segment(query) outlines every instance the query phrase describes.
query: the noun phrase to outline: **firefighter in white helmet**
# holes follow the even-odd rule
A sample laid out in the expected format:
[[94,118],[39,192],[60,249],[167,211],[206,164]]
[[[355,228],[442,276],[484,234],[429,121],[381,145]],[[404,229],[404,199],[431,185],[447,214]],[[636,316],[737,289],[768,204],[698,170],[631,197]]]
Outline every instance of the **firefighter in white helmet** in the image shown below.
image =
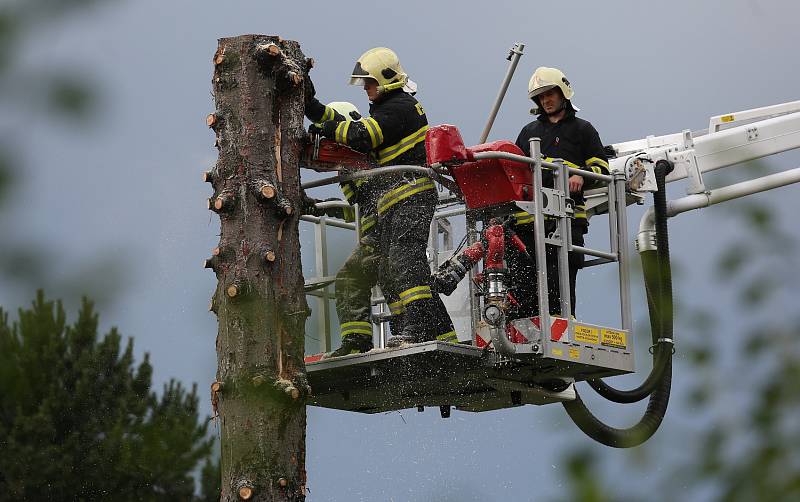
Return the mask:
[[[450,341],[457,340],[451,321],[440,298],[431,289],[431,278],[426,252],[429,230],[438,197],[433,180],[421,174],[381,174],[356,184],[350,194],[344,191],[349,200],[363,206],[374,205],[377,216],[374,241],[379,257],[378,282],[388,301],[394,322],[388,345],[393,346],[436,339]],[[395,53],[388,48],[378,47],[365,52],[357,61],[350,77],[350,85],[362,85],[370,102],[370,117],[357,119],[345,116],[328,106],[322,105],[314,96],[313,84],[307,87],[306,102],[306,116],[314,122],[321,122],[320,132],[327,137],[357,150],[370,153],[380,167],[396,165],[424,165],[426,161],[424,142],[428,124],[424,109],[413,96],[416,86],[408,77]],[[342,346],[341,353],[364,352],[372,347],[371,323],[359,313],[354,316],[358,319],[341,323]],[[341,281],[349,281],[354,286],[363,287],[363,279],[345,274]],[[369,310],[368,300],[361,308]],[[354,312],[362,309],[349,308]]]
[[[574,92],[570,82],[560,69],[539,66],[533,74],[528,85],[528,98],[534,102],[535,107],[532,112],[538,114],[538,118],[524,127],[515,142],[526,154],[530,155],[529,139],[535,137],[540,138],[542,155],[546,161],[561,159],[570,167],[600,174],[609,174],[609,167],[605,151],[599,135],[591,123],[575,116],[578,109],[572,103]],[[536,278],[534,265],[528,258],[512,250],[508,259],[513,293],[520,302],[518,318],[538,314]],[[569,270],[572,313],[561,313],[556,250],[553,246],[547,246],[548,288],[551,313],[574,316],[576,301],[575,291],[577,271],[583,266],[583,254],[569,252]],[[571,227],[573,245],[584,246],[584,239],[588,226],[583,190],[592,187],[595,182],[574,173],[569,178],[569,196],[573,199],[575,212]],[[515,230],[529,249],[534,249],[533,217],[523,212],[517,214],[517,222]],[[547,186],[553,187],[553,174],[545,170],[543,183]],[[547,232],[555,229],[554,221],[545,221]]]

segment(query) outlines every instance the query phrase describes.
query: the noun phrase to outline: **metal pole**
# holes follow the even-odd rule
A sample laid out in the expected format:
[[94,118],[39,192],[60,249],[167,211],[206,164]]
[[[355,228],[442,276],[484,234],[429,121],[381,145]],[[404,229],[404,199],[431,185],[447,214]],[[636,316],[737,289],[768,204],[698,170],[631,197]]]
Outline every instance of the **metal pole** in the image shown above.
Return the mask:
[[531,166],[533,173],[534,191],[533,195],[534,205],[535,252],[537,276],[537,290],[539,309],[540,325],[542,333],[542,340],[548,340],[549,336],[544,335],[549,332],[550,319],[549,310],[548,285],[547,276],[544,219],[541,189],[542,185],[540,138],[530,138],[529,143],[530,151],[533,162]]
[[[707,193],[690,195],[673,201],[668,201],[667,216],[673,217],[684,212],[706,207],[730,200],[800,182],[800,167],[789,170],[713,190]],[[648,236],[654,233],[655,225],[655,217],[654,208],[650,207],[640,219],[639,232],[639,243],[640,249],[648,244]]]
[[511,48],[507,59],[510,61],[510,64],[490,114],[486,125],[480,137],[479,144],[485,143],[492,127],[509,85],[518,64],[520,57],[522,56],[525,44],[521,43],[515,43],[515,45]]
[[[327,286],[322,288],[322,295],[317,299],[317,303],[319,310],[318,324],[320,329],[320,335],[321,352],[328,352],[331,348],[330,318],[329,291]],[[321,216],[315,230],[316,260],[317,275],[320,277],[327,277],[328,273],[327,259],[326,216]]]
[[[475,267],[471,267],[468,274],[468,284],[471,324],[471,334],[473,345],[475,341],[474,337],[481,319],[481,309],[480,300],[477,296],[477,289],[474,282],[476,274]],[[466,212],[466,219],[467,246],[474,244],[477,240],[476,221],[473,212]]]
[[[571,314],[571,307],[569,259],[569,249],[571,242],[571,227],[570,220],[566,214],[558,218],[558,226],[560,241],[561,244],[558,250],[558,267],[559,279],[560,311],[563,318],[569,319]],[[565,197],[569,196],[569,177],[567,169],[563,162],[559,162],[559,168],[556,172],[558,176],[559,183],[553,186],[560,186]]]
[[631,295],[630,290],[630,256],[628,240],[627,215],[626,211],[625,174],[620,172],[613,172],[614,181],[608,192],[615,191],[615,202],[616,224],[618,231],[617,243],[620,301],[622,329],[632,331]]

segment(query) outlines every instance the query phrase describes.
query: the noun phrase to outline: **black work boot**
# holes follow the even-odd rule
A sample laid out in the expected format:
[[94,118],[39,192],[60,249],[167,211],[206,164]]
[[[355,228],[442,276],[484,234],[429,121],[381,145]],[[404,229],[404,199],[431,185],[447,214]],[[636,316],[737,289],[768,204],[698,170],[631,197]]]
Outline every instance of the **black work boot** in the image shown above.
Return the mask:
[[388,338],[386,346],[390,348],[394,348],[419,342],[418,335],[421,328],[422,327],[411,324],[405,324],[399,333]]
[[365,353],[373,349],[372,337],[368,335],[348,334],[343,337],[341,346],[337,349],[324,355],[323,359],[361,353]]

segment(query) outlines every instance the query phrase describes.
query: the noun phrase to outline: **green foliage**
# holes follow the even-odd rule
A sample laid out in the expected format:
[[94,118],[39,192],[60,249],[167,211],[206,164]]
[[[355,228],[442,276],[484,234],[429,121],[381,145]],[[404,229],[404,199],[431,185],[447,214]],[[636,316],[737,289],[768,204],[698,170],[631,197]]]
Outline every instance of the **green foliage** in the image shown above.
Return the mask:
[[221,488],[221,467],[218,451],[214,456],[214,460],[207,459],[201,473],[201,488],[200,501],[205,502],[217,502],[220,500]]
[[170,380],[159,397],[150,390],[152,369],[146,354],[142,363],[135,367],[131,338],[122,346],[122,337],[114,327],[103,338],[98,338],[98,317],[91,302],[85,299],[75,324],[69,325],[61,302],[47,301],[40,291],[30,310],[20,309],[18,321],[10,325],[8,314],[0,308],[0,380],[3,384],[0,404],[0,493],[22,500],[192,500],[196,484],[191,473],[211,452],[211,442],[207,438],[208,420],[198,425],[198,399],[195,387],[189,392],[179,383]]
[[76,75],[61,74],[54,76],[48,83],[48,87],[46,91],[49,105],[54,114],[75,118],[87,119],[92,111],[95,93],[86,79]]

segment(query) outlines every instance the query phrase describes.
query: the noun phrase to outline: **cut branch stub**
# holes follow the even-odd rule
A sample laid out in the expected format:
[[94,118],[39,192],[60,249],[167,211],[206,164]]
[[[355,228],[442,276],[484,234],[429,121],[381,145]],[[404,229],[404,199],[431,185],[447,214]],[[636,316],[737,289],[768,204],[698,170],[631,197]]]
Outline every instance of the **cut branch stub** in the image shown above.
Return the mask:
[[240,500],[249,500],[253,497],[255,490],[254,485],[250,481],[246,480],[241,480],[236,483],[234,488],[236,493]]
[[208,183],[212,183],[214,179],[213,171],[209,170],[203,173],[203,181]]
[[212,256],[217,257],[223,259],[227,259],[231,258],[232,253],[230,248],[226,246],[219,246],[212,249]]
[[268,182],[263,182],[260,186],[259,191],[260,195],[265,199],[269,200],[274,198],[277,192],[277,190],[274,185]]
[[208,127],[212,127],[212,129],[217,122],[217,117],[215,113],[210,113],[207,117],[206,122]]
[[224,212],[228,211],[234,207],[235,203],[235,197],[232,192],[227,192],[227,191],[218,195],[214,200],[213,205],[213,209],[217,212]]
[[263,258],[266,262],[271,263],[275,262],[276,258],[276,254],[274,250],[267,248],[262,253]]
[[216,256],[212,256],[211,258],[204,260],[204,268],[213,270],[216,272],[218,264],[218,259]]
[[279,212],[282,216],[287,217],[292,215],[294,211],[290,201],[285,198],[281,198],[277,204],[277,208]]
[[255,48],[257,54],[267,56],[274,57],[281,56],[282,52],[279,46],[271,42],[267,43],[257,44]]
[[275,382],[275,386],[289,396],[294,400],[297,400],[300,396],[300,392],[297,388],[292,381],[285,379],[277,379]]
[[217,417],[217,412],[219,401],[219,394],[222,389],[222,383],[217,381],[216,381],[211,384],[211,397],[212,411],[214,416]]
[[216,52],[213,59],[214,64],[217,65],[221,64],[224,60],[224,47],[219,47]]
[[244,293],[245,289],[244,283],[240,280],[236,280],[227,286],[226,291],[227,296],[232,299],[240,296]]

